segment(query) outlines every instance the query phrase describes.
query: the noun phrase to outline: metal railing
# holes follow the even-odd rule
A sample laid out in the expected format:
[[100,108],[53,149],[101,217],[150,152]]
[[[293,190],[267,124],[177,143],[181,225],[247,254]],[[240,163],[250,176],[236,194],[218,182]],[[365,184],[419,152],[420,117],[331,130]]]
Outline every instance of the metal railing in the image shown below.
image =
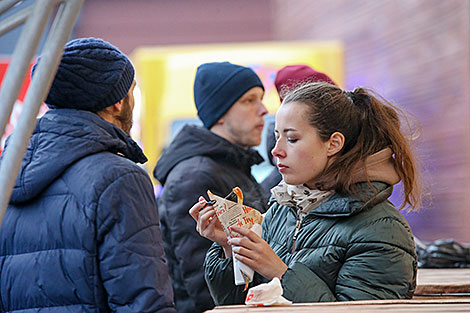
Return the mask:
[[[26,94],[22,111],[17,123],[8,143],[8,147],[2,154],[2,161],[0,165],[0,227],[28,144],[36,123],[36,119],[41,105],[46,98],[61,59],[64,47],[70,35],[84,0],[37,0],[30,6],[4,20],[0,24],[0,36],[24,23],[23,29],[14,50],[12,58],[2,83],[0,91],[0,134],[4,134],[9,118],[32,59],[44,32],[48,21],[58,7],[54,20],[41,53],[41,60],[38,64]],[[0,16],[21,1],[22,0],[1,0],[0,5]]]

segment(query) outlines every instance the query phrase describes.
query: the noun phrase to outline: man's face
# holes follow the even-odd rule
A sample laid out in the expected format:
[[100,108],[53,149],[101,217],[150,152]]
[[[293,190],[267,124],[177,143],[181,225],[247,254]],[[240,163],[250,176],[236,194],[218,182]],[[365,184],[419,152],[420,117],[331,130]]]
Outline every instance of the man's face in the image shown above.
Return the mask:
[[246,148],[256,146],[261,143],[261,137],[264,125],[264,120],[263,116],[268,112],[262,101],[264,94],[262,87],[253,87],[244,94],[238,99],[221,119],[223,128],[227,139],[231,142],[239,146]]
[[133,93],[136,83],[135,81],[134,81],[128,93],[125,97],[123,103],[122,109],[118,116],[116,118],[121,124],[121,129],[130,136],[130,131],[132,127],[133,123],[133,117],[134,101],[134,97]]

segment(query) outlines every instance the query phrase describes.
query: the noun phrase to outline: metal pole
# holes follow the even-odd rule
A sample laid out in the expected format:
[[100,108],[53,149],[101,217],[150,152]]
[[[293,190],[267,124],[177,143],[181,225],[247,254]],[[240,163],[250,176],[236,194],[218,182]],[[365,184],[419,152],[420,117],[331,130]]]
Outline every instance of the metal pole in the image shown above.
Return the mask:
[[0,22],[0,36],[1,36],[15,28],[24,23],[30,14],[33,8],[29,7],[20,11],[4,20],[4,21]]
[[21,2],[24,0],[2,0],[0,4],[0,15],[1,15],[7,11],[12,7],[16,5],[16,4]]
[[48,93],[62,56],[64,47],[67,41],[84,0],[65,0],[63,10],[59,10],[56,20],[42,52],[41,60],[38,65],[34,76],[32,80],[26,96],[23,109],[17,125],[9,141],[8,147],[3,153],[3,159],[0,165],[0,226],[20,167],[30,138],[36,123],[36,119],[40,106],[45,99]]
[[51,1],[43,0],[37,0],[34,5],[34,12],[26,23],[14,50],[12,60],[9,65],[0,89],[0,134],[4,133],[6,125],[11,114],[13,106],[16,100],[33,56],[39,44],[42,33],[44,32],[45,26],[53,8]]

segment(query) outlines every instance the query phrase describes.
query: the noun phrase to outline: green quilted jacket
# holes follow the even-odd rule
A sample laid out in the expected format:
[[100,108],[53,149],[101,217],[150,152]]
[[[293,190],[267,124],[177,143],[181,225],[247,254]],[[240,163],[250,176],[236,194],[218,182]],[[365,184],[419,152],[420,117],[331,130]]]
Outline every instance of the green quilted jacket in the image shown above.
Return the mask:
[[[397,209],[386,199],[391,195],[392,187],[381,182],[372,182],[375,192],[370,189],[366,183],[361,183],[362,191],[357,197],[346,197],[336,194],[305,216],[297,225],[298,217],[296,209],[274,203],[266,214],[262,224],[263,237],[289,268],[281,280],[284,291],[284,297],[294,302],[345,301],[355,300],[412,298],[416,284],[417,259],[415,251],[413,236],[407,222]],[[244,303],[246,293],[241,286],[234,286],[232,258],[223,258],[223,249],[214,243],[207,253],[205,263],[205,277],[216,305]],[[251,287],[268,281],[256,272]]]

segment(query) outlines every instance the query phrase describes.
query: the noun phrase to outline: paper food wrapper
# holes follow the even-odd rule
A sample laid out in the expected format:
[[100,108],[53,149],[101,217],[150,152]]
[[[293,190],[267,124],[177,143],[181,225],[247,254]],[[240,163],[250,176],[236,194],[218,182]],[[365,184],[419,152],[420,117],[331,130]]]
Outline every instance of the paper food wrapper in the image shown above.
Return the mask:
[[289,305],[293,303],[282,296],[283,292],[283,289],[279,279],[276,276],[271,282],[258,285],[249,289],[245,300],[245,304],[252,306],[260,306],[283,305]]
[[[248,285],[253,279],[254,274],[254,270],[241,262],[234,257],[232,251],[232,255],[234,267],[234,272],[235,284],[238,285],[245,285],[245,290],[247,289]],[[255,232],[258,236],[261,236],[262,232],[262,228],[260,224],[254,224],[251,228],[251,230]]]
[[[239,237],[239,235],[231,232],[230,229],[231,226],[237,226],[250,229],[261,236],[261,230],[262,214],[258,211],[250,207],[243,205],[243,195],[240,188],[236,187],[232,190],[236,195],[238,199],[237,202],[212,194],[209,190],[208,193],[210,200],[215,201],[213,205],[217,216],[221,223],[224,231],[229,238]],[[253,279],[254,271],[250,268],[233,257],[235,282],[236,285],[245,285],[245,290],[247,289],[248,285]]]

